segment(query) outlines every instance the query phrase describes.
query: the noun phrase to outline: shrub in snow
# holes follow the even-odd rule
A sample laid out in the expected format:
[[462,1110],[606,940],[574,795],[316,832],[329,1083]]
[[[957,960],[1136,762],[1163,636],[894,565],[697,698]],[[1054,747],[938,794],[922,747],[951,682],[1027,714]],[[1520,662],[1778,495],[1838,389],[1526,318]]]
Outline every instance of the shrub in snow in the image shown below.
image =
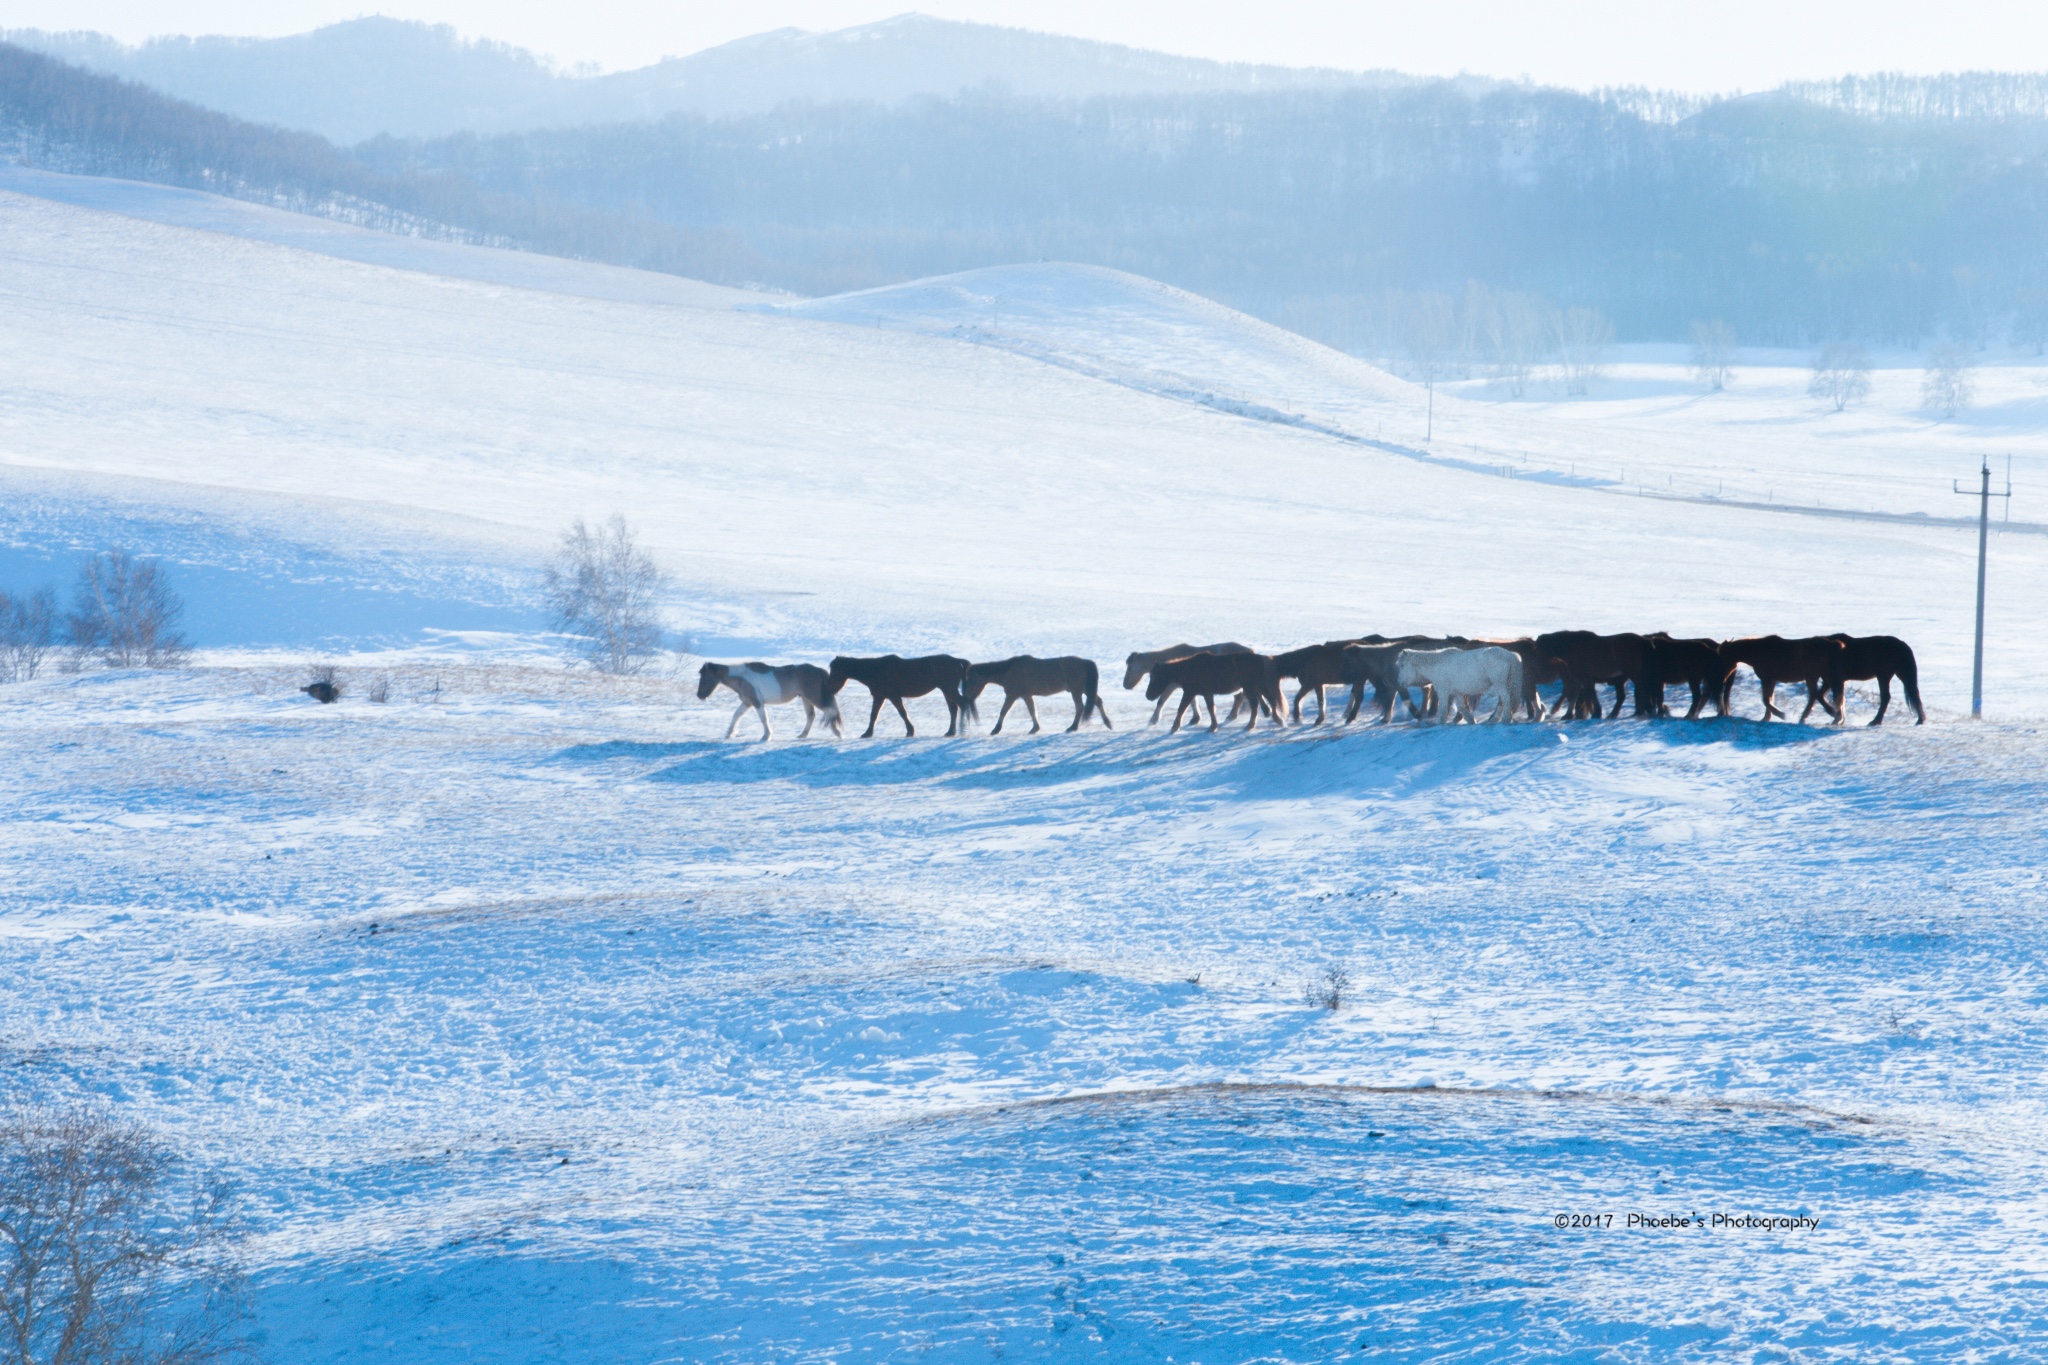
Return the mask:
[[183,1178],[170,1150],[143,1130],[89,1109],[56,1113],[19,1113],[0,1123],[0,1355],[21,1365],[112,1365],[194,1365],[249,1357],[242,1329],[247,1320],[230,1193],[215,1177]]
[[381,675],[371,682],[365,694],[368,700],[373,703],[382,704],[388,701],[390,690],[390,680],[388,675]]
[[1736,338],[1733,328],[1721,321],[1703,322],[1692,323],[1692,367],[1696,379],[1711,391],[1723,391],[1731,376],[1736,352]]
[[649,555],[638,547],[623,517],[616,515],[594,531],[579,519],[563,535],[555,556],[545,569],[543,592],[556,628],[571,639],[570,651],[601,671],[614,674],[636,674],[657,651],[660,640],[658,599],[668,586],[668,578]]
[[312,669],[312,680],[299,690],[323,704],[330,704],[339,700],[345,689],[345,684],[333,664],[321,664]]
[[1829,401],[1837,412],[1868,395],[1870,387],[1870,360],[1863,348],[1847,341],[1826,345],[1813,362],[1808,394]]
[[1333,965],[1308,980],[1304,987],[1304,1001],[1312,1007],[1334,1011],[1341,1007],[1352,988],[1352,980],[1345,968]]
[[1961,347],[1951,343],[1939,343],[1930,350],[1922,387],[1922,400],[1925,407],[1940,412],[1944,418],[1952,418],[1971,403],[1975,393],[1974,370],[1967,352]]
[[26,681],[34,678],[55,641],[57,614],[55,592],[47,587],[30,594],[14,597],[0,591],[0,681]]
[[137,559],[119,548],[95,554],[81,567],[67,624],[77,663],[95,657],[110,667],[170,668],[182,665],[191,654],[188,641],[175,627],[184,610],[182,599],[173,591],[158,561]]

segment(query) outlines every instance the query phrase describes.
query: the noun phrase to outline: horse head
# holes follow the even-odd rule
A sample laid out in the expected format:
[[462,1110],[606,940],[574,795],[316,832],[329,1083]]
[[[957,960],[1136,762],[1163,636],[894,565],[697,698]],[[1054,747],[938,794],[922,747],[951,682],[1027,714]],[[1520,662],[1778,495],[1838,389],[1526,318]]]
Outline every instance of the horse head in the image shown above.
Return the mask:
[[697,691],[698,700],[708,699],[727,675],[729,671],[726,665],[708,662],[701,667]]

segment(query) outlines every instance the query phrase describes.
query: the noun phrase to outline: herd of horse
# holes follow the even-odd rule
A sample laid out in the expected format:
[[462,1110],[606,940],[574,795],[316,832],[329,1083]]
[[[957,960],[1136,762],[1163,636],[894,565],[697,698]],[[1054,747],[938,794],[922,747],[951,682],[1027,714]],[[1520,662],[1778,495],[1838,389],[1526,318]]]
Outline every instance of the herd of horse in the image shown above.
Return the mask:
[[[1774,702],[1778,686],[1799,683],[1806,689],[1802,724],[1817,706],[1839,724],[1844,720],[1844,691],[1849,681],[1876,681],[1880,700],[1871,726],[1883,722],[1896,678],[1919,724],[1925,721],[1913,650],[1893,636],[1748,637],[1721,641],[1654,634],[1561,631],[1516,639],[1368,635],[1267,655],[1235,642],[1135,652],[1126,659],[1125,689],[1144,683],[1156,725],[1169,698],[1178,697],[1171,729],[1207,705],[1211,730],[1245,712],[1249,731],[1264,717],[1301,724],[1304,698],[1315,698],[1317,726],[1328,718],[1326,690],[1349,689],[1343,723],[1357,719],[1369,687],[1382,724],[1390,724],[1403,706],[1415,723],[1478,723],[1484,708],[1487,721],[1618,718],[1631,694],[1636,717],[1668,716],[1667,688],[1684,685],[1691,695],[1685,719],[1696,720],[1710,701],[1717,716],[1729,716],[1737,671],[1747,666],[1758,682],[1766,720],[1788,717]],[[1000,734],[1012,707],[1021,700],[1035,734],[1041,729],[1035,700],[1065,694],[1075,707],[1070,733],[1094,715],[1114,729],[1102,700],[1097,665],[1086,658],[1020,656],[984,664],[945,654],[908,658],[894,656],[836,657],[829,666],[705,663],[696,694],[706,700],[722,686],[740,698],[725,737],[751,709],[771,738],[767,707],[799,701],[805,710],[804,738],[821,715],[835,735],[844,733],[837,697],[848,682],[861,683],[873,705],[863,738],[872,737],[883,706],[893,703],[910,736],[916,733],[904,700],[937,692],[948,707],[950,738],[979,718],[978,699],[993,685],[1004,697],[992,733]],[[1229,716],[1218,718],[1218,698],[1231,700]],[[1599,694],[1603,686],[1612,691],[1611,708]]]

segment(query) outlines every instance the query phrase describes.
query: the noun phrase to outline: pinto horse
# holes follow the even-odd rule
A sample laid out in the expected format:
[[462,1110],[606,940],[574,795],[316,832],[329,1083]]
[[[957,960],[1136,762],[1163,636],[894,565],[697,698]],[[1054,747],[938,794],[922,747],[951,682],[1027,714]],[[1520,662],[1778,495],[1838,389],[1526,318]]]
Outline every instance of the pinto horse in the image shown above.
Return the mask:
[[969,716],[978,719],[977,700],[985,688],[992,683],[1004,689],[1004,700],[991,734],[1000,734],[1010,707],[1022,699],[1031,720],[1031,734],[1039,733],[1041,727],[1035,708],[1035,698],[1066,693],[1072,697],[1076,716],[1066,732],[1076,732],[1091,711],[1099,714],[1105,727],[1113,729],[1100,695],[1098,667],[1093,661],[1073,656],[1046,659],[1018,656],[999,662],[971,664],[966,673],[963,700]]
[[1833,697],[1836,722],[1840,724],[1844,714],[1843,693],[1846,680],[1875,680],[1879,685],[1880,705],[1869,725],[1876,726],[1882,722],[1891,701],[1891,680],[1895,675],[1901,681],[1905,698],[1916,715],[1916,724],[1925,724],[1925,713],[1917,683],[1917,664],[1913,651],[1904,641],[1892,636],[1855,637],[1844,634],[1828,636],[1844,645],[1841,673],[1834,684]]
[[848,680],[860,682],[870,691],[873,704],[870,719],[861,738],[872,738],[883,704],[892,702],[903,719],[908,737],[916,734],[903,700],[938,690],[949,709],[948,738],[959,732],[965,707],[963,692],[969,661],[956,656],[936,655],[907,659],[894,654],[873,658],[838,656],[833,659],[826,687],[826,695],[835,698]]
[[1787,717],[1773,702],[1774,690],[1780,683],[1803,682],[1809,702],[1799,721],[1803,724],[1816,703],[1839,722],[1841,714],[1827,696],[1830,689],[1840,694],[1846,650],[1841,640],[1828,637],[1787,638],[1771,635],[1722,641],[1720,648],[1725,670],[1719,693],[1722,713],[1726,714],[1737,666],[1747,664],[1759,680],[1765,720]]
[[757,712],[763,726],[763,740],[773,738],[766,707],[800,700],[807,720],[798,738],[808,737],[818,714],[822,713],[835,736],[842,733],[842,722],[836,699],[826,692],[827,672],[810,664],[773,666],[757,662],[735,665],[706,662],[700,671],[697,695],[700,700],[708,699],[721,685],[730,689],[741,699],[724,736],[730,740],[741,718],[751,709]]
[[1262,704],[1278,720],[1284,707],[1270,657],[1253,653],[1214,654],[1199,653],[1152,665],[1146,698],[1160,703],[1177,688],[1183,694],[1174,716],[1171,733],[1178,733],[1184,715],[1192,705],[1199,720],[1199,699],[1208,700],[1212,733],[1219,726],[1214,700],[1215,695],[1237,693],[1251,699],[1248,731],[1255,728]]

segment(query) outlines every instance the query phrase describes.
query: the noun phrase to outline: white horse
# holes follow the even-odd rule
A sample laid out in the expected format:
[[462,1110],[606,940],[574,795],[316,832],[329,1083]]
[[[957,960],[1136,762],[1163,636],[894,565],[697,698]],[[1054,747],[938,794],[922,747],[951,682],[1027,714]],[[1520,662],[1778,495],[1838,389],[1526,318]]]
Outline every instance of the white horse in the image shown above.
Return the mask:
[[844,733],[837,698],[826,691],[828,675],[823,668],[807,664],[772,666],[757,662],[733,666],[708,662],[701,668],[697,694],[700,700],[709,698],[720,685],[731,689],[741,700],[724,737],[731,738],[740,720],[750,708],[758,713],[763,727],[763,740],[773,738],[765,706],[802,701],[807,721],[798,738],[808,737],[817,715],[822,713],[835,736]]
[[1402,693],[1415,686],[1433,686],[1438,698],[1440,723],[1455,723],[1457,708],[1462,704],[1468,722],[1476,723],[1478,704],[1490,692],[1502,698],[1489,719],[1498,722],[1504,715],[1510,717],[1522,694],[1522,660],[1513,651],[1495,646],[1464,649],[1404,650],[1396,658],[1396,684]]

